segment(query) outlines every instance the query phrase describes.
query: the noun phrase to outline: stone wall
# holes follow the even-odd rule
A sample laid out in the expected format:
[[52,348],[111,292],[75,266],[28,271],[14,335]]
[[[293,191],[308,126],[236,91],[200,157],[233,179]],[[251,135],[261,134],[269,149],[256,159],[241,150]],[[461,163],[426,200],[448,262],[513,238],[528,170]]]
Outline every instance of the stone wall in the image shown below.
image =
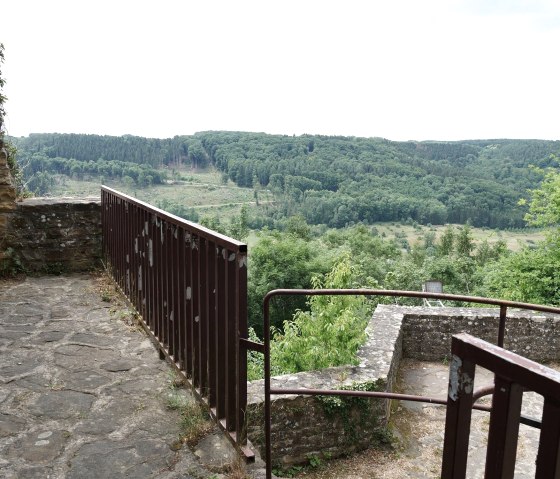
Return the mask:
[[[466,332],[472,335],[493,343],[497,343],[499,320],[499,310],[488,308],[398,308],[403,316],[403,355],[410,358],[428,361],[438,361],[449,357],[450,353],[452,335],[462,332]],[[508,309],[504,340],[504,348],[538,362],[548,362],[560,360],[560,317],[550,314]]]
[[[16,192],[8,165],[7,158],[7,151],[1,146],[2,144],[0,140],[0,239],[5,236],[7,229],[11,212],[16,208]],[[0,262],[2,258],[0,249]]]
[[13,208],[4,212],[5,227],[0,242],[0,271],[35,273],[55,273],[85,271],[95,269],[101,265],[101,213],[100,200],[95,198],[86,199],[42,198],[34,198],[15,203]]
[[[364,407],[364,400],[343,400],[337,405],[331,401],[311,396],[295,395],[273,397],[272,410],[272,452],[273,462],[284,466],[306,462],[310,456],[325,454],[335,457],[366,448],[384,439],[390,413],[390,400],[367,401],[370,407]],[[368,340],[358,353],[359,363],[355,366],[338,367],[271,378],[271,386],[279,388],[313,388],[322,389],[361,388],[380,391],[392,390],[395,381],[402,350],[402,321],[396,321],[390,314],[379,320],[373,317],[366,329]],[[264,455],[263,411],[264,407],[263,384],[263,380],[250,382],[248,390],[248,438]]]
[[[367,330],[368,340],[359,353],[359,365],[352,367],[342,367],[275,377],[270,379],[273,388],[306,388],[327,389],[356,388],[366,384],[374,385],[375,390],[392,391],[401,358],[405,357],[428,361],[439,361],[450,356],[451,336],[462,331],[495,343],[498,335],[499,310],[487,308],[431,308],[378,305]],[[304,462],[311,456],[327,452],[334,457],[368,447],[381,438],[390,416],[390,400],[372,400],[373,408],[367,411],[348,408],[334,416],[328,413],[323,401],[312,396],[292,395],[288,396],[273,396],[272,413],[272,457],[275,464],[287,465]],[[505,348],[539,362],[560,361],[560,316],[528,311],[508,310],[505,334]],[[248,438],[263,452],[263,381],[254,381],[249,384],[248,425]],[[348,417],[353,419],[352,428],[348,428]]]

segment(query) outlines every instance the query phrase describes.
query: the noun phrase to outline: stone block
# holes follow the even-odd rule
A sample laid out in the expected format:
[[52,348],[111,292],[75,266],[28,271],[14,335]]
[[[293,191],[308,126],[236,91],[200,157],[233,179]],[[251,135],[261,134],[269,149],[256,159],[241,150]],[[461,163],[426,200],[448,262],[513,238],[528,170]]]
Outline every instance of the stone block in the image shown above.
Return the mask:
[[9,249],[15,253],[23,269],[28,272],[51,273],[89,271],[99,267],[101,256],[101,212],[99,199],[56,199],[34,198],[15,203],[9,216],[0,217],[0,230],[4,224],[4,241],[1,247],[4,253]]

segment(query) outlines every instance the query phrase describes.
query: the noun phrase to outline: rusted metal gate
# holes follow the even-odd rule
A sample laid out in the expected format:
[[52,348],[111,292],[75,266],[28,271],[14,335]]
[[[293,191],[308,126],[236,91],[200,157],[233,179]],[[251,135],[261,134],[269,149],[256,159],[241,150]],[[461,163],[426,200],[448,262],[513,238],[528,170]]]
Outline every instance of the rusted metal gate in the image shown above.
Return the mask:
[[247,448],[245,418],[247,399],[247,371],[245,342],[247,335],[247,248],[245,244],[165,212],[148,204],[109,188],[103,186],[101,191],[102,203],[103,253],[108,268],[117,283],[141,316],[143,325],[158,347],[162,358],[167,357],[188,380],[198,398],[206,404],[213,416],[239,450],[250,460],[254,454]]
[[[439,293],[391,290],[361,289],[277,289],[266,294],[263,301],[264,323],[264,343],[260,348],[251,342],[247,342],[247,348],[262,352],[264,356],[265,448],[266,478],[270,479],[272,475],[271,436],[272,419],[271,414],[271,396],[278,395],[346,396],[351,397],[383,398],[439,404],[444,405],[449,404],[447,400],[434,397],[410,395],[388,392],[374,392],[343,390],[315,389],[301,388],[271,388],[270,325],[270,302],[274,297],[292,295],[302,296],[327,295],[350,295],[400,297],[461,302],[482,304],[499,307],[499,324],[496,333],[496,344],[503,347],[508,308],[515,308],[560,314],[560,308],[541,305],[470,296]],[[473,393],[468,408],[490,412],[492,408],[487,406],[473,403],[478,399],[493,392],[495,387],[485,387]],[[549,436],[554,439],[553,447],[558,454],[560,430],[560,409],[555,412],[558,429],[555,434]],[[520,416],[517,421],[534,427],[540,428],[541,423],[531,418]],[[560,479],[560,473],[555,476],[542,475],[537,477],[555,478]],[[551,396],[557,401],[560,408],[560,396]],[[457,479],[464,476],[453,476],[445,477]],[[503,476],[490,475],[491,478]],[[466,402],[462,406],[466,408]]]
[[560,478],[560,373],[482,340],[463,333],[452,337],[452,358],[450,366],[449,395],[447,406],[446,424],[443,455],[442,479],[465,479],[466,473],[473,395],[473,387],[476,364],[495,373],[494,389],[489,427],[485,472],[485,477],[490,479],[497,478],[506,479],[514,477],[523,391],[534,391],[544,397],[544,406],[540,427],[541,431],[537,456],[535,477],[539,479]]

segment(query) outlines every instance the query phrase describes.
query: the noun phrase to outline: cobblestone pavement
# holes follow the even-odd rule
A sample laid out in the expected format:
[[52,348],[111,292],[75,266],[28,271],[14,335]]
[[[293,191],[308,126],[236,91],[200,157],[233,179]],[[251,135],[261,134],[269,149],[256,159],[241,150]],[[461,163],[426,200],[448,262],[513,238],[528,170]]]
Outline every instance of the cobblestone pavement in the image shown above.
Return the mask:
[[0,478],[94,479],[99,478],[149,478],[176,479],[222,477],[219,473],[223,466],[235,460],[235,456],[220,432],[211,433],[192,450],[181,441],[182,429],[180,412],[170,409],[169,395],[187,395],[186,390],[172,390],[173,374],[169,365],[162,361],[148,338],[120,307],[115,308],[110,292],[101,293],[102,279],[85,275],[79,276],[27,278],[23,281],[3,281],[0,288]]

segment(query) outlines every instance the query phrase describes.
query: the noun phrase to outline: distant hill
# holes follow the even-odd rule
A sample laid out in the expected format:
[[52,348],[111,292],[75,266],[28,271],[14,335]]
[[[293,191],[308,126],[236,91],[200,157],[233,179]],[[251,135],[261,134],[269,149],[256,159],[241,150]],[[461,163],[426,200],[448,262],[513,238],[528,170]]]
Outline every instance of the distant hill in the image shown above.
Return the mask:
[[504,228],[523,226],[524,209],[517,202],[528,190],[539,186],[541,176],[528,166],[559,167],[560,141],[522,140],[475,140],[448,142],[396,142],[378,138],[336,137],[315,135],[287,136],[258,133],[210,131],[166,139],[153,139],[131,136],[118,137],[74,134],[33,134],[28,137],[12,138],[19,150],[22,163],[32,157],[73,159],[84,162],[113,161],[145,165],[151,168],[188,166],[198,168],[212,164],[238,186],[270,189],[275,193],[276,207],[272,213],[276,219],[299,213],[310,223],[339,227],[358,222],[400,221],[410,219],[424,224],[463,223],[470,221],[473,225]]

